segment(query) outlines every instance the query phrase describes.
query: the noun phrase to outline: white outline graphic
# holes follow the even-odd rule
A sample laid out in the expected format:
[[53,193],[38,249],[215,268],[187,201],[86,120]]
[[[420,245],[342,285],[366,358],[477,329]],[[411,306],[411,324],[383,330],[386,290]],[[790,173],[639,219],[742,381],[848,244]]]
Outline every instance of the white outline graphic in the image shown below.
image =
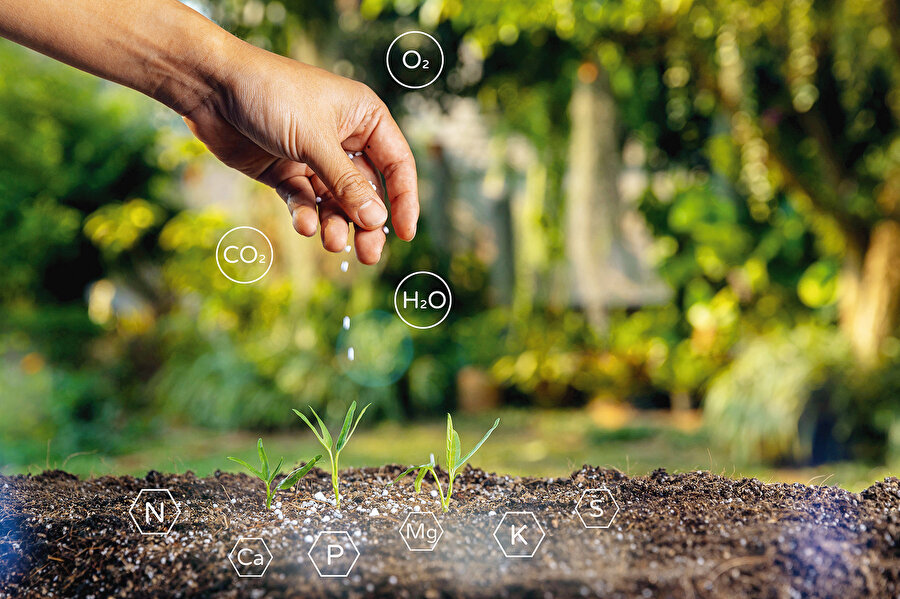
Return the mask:
[[[348,577],[359,558],[360,554],[359,550],[353,541],[349,533],[345,531],[326,530],[318,533],[310,548],[307,553],[317,572],[321,578],[344,578]],[[341,535],[345,535],[356,553],[345,574],[322,574],[312,554],[313,551],[323,534]]]
[[[267,275],[274,261],[274,250],[270,240],[262,231],[251,226],[239,226],[231,229],[224,233],[217,244],[215,254],[217,267],[224,276],[231,281],[240,284],[251,284],[258,281]],[[258,232],[267,242],[270,248],[270,257],[267,269],[262,275],[251,281],[240,281],[232,278],[225,273],[219,262],[219,249],[223,241],[230,233],[240,229],[249,229]]]
[[[574,509],[575,514],[578,516],[585,528],[598,528],[605,529],[609,528],[620,510],[620,508],[611,491],[607,487],[603,486],[584,490]],[[615,510],[606,525],[588,525],[584,520],[579,510],[579,507],[588,493],[594,494],[598,492],[606,493],[609,497],[615,507]]]
[[[404,323],[413,328],[421,330],[426,330],[437,326],[443,322],[447,317],[452,307],[452,292],[448,284],[443,278],[436,274],[429,271],[416,271],[403,278],[395,289],[394,298],[394,303],[395,311],[398,316]],[[397,300],[400,288],[407,279],[420,274],[430,275],[438,279],[443,284],[446,289],[448,294],[448,298],[446,311],[442,318],[437,322],[428,326],[419,326],[412,324],[405,319],[401,314],[398,307]]]
[[[444,531],[440,523],[431,511],[425,512],[409,512],[398,530],[398,531],[409,551],[414,552],[429,552],[433,551],[442,537]],[[430,548],[412,548],[403,532],[404,528],[412,515],[429,515],[437,526],[439,533],[435,541],[431,544]]]
[[[228,555],[229,562],[230,562],[238,576],[239,577],[260,578],[265,575],[269,566],[273,559],[271,552],[263,539],[259,537],[239,537],[231,551]],[[243,541],[257,541],[261,542],[265,550],[268,555],[268,559],[265,564],[263,571],[259,574],[241,574],[232,556],[237,548]]]
[[[180,508],[168,488],[142,488],[139,492],[129,509],[129,515],[139,531],[141,535],[152,536],[164,536],[168,535],[174,525],[177,521],[181,512]],[[162,492],[166,493],[169,499],[175,507],[175,516],[168,528],[165,532],[144,532],[134,515],[133,511],[140,498],[146,492]]]
[[[443,70],[445,60],[443,51],[438,41],[432,36],[422,31],[414,30],[403,33],[395,38],[388,47],[385,60],[387,69],[389,74],[394,81],[403,87],[409,89],[421,89],[430,85],[439,78]],[[411,34],[420,34],[425,36],[432,40],[436,45],[440,53],[441,61],[440,67],[433,79],[422,85],[414,86],[405,84],[398,79],[393,73],[390,66],[389,61],[390,52],[395,43],[401,38]]]
[[[529,511],[515,511],[511,512],[505,512],[503,516],[494,531],[492,536],[494,537],[505,557],[511,559],[530,559],[535,555],[546,535],[546,534],[533,512]],[[512,515],[529,515],[533,519],[541,534],[541,536],[530,555],[508,555],[503,544],[497,536],[497,534],[507,516]]]

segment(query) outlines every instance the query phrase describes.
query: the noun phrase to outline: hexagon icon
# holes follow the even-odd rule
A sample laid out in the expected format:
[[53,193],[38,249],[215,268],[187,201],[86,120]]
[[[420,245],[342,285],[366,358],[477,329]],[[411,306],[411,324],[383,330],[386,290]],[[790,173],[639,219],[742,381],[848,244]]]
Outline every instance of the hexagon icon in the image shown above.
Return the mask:
[[273,557],[264,540],[257,537],[240,537],[227,557],[239,577],[263,577]]
[[544,538],[545,534],[533,512],[506,512],[495,530],[493,535],[506,558],[529,558],[533,557]]
[[180,508],[168,489],[149,488],[141,490],[129,509],[129,515],[142,535],[157,535],[164,536],[169,533],[180,515]]
[[620,509],[610,490],[604,486],[585,490],[576,505],[575,511],[585,528],[609,528]]
[[320,577],[327,578],[336,578],[347,577],[358,559],[360,554],[349,533],[345,531],[323,531],[318,534],[308,552],[310,558]]
[[444,532],[439,522],[432,512],[410,512],[399,528],[399,532],[409,551],[418,552],[426,552],[433,551]]

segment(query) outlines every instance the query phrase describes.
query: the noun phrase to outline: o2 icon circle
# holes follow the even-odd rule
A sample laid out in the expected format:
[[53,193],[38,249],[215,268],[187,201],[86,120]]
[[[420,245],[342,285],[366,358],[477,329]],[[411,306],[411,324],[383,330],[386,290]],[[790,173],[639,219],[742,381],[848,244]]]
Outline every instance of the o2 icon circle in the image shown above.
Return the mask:
[[395,290],[394,297],[394,307],[399,318],[410,327],[423,330],[432,328],[442,323],[449,315],[452,304],[452,296],[450,288],[446,281],[438,275],[428,271],[418,271],[408,275],[402,279]]
[[257,282],[265,276],[271,268],[274,257],[274,251],[270,240],[262,231],[250,226],[238,226],[227,231],[220,239],[216,248],[216,264],[221,273],[232,282],[240,284],[249,284]]
[[444,67],[444,55],[441,46],[433,36],[421,31],[409,31],[400,35],[393,40],[388,48],[386,56],[386,64],[389,75],[398,84],[408,89],[421,89],[428,86],[438,79]]

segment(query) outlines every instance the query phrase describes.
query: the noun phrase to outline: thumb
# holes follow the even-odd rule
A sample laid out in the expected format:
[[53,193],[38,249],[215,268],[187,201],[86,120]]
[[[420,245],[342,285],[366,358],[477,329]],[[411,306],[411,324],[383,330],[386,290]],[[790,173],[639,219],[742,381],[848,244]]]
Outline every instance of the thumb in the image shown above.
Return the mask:
[[382,226],[387,218],[387,211],[382,201],[377,195],[371,184],[356,167],[339,144],[328,144],[327,150],[323,148],[313,167],[319,177],[331,192],[334,198],[353,222],[367,230],[375,229]]

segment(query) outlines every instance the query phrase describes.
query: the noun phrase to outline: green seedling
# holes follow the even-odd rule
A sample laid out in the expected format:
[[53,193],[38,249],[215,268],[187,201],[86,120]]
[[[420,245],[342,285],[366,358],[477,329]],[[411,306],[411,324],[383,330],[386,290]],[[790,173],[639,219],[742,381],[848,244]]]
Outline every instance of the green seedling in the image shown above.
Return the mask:
[[453,489],[453,482],[462,467],[480,448],[498,426],[501,419],[496,419],[493,425],[471,451],[461,458],[461,448],[459,436],[453,427],[451,415],[447,414],[447,420],[446,459],[447,463],[448,479],[447,491],[445,495],[435,470],[436,465],[434,455],[430,455],[430,463],[410,467],[388,485],[394,484],[412,472],[418,470],[414,482],[415,493],[421,492],[421,485],[425,475],[429,472],[434,480],[438,491],[443,512],[448,512]]
[[261,470],[258,470],[239,458],[229,456],[228,459],[243,466],[256,476],[262,480],[265,485],[266,495],[265,509],[271,509],[271,503],[276,492],[288,490],[310,471],[322,456],[317,454],[312,460],[290,472],[277,486],[271,486],[275,478],[280,472],[284,460],[283,456],[275,467],[270,471],[268,458],[261,437],[256,444],[261,465]]
[[311,406],[309,408],[317,421],[320,431],[318,431],[304,414],[294,408],[293,412],[311,429],[318,440],[328,453],[330,459],[332,474],[332,484],[335,497],[335,508],[340,510],[339,471],[339,460],[340,454],[355,431],[358,424],[365,412],[371,404],[367,404],[359,413],[354,422],[354,416],[357,404],[353,400],[347,412],[340,432],[336,440],[333,439],[327,428]]

